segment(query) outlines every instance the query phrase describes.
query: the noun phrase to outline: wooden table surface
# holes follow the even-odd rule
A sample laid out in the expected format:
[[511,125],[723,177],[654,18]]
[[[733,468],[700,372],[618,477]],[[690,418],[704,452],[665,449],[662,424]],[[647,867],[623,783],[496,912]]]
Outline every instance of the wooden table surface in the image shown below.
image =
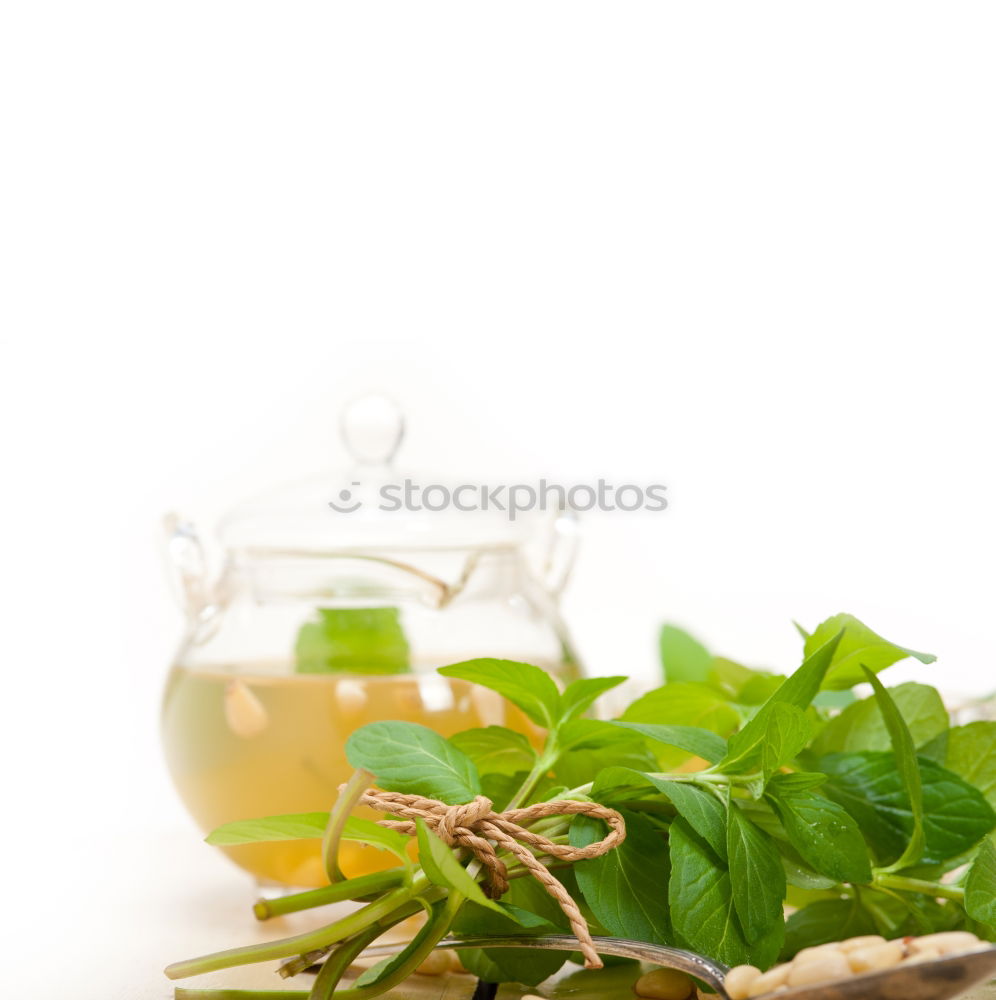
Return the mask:
[[[24,1000],[172,1000],[174,985],[161,974],[165,964],[213,951],[300,933],[330,919],[331,907],[319,912],[296,914],[260,924],[250,913],[256,892],[250,879],[216,852],[200,842],[188,826],[164,831],[135,833],[122,840],[77,840],[60,851],[57,880],[7,900],[3,997]],[[600,972],[565,974],[555,986],[529,991],[547,996],[586,1000],[629,996],[635,970],[623,967]],[[414,977],[389,995],[398,1000],[465,1000],[474,989],[472,976]],[[183,985],[277,989],[305,987],[278,979],[273,962],[187,979]],[[973,993],[973,1000],[996,1000],[996,983]],[[503,986],[500,997],[514,1000],[523,990]]]

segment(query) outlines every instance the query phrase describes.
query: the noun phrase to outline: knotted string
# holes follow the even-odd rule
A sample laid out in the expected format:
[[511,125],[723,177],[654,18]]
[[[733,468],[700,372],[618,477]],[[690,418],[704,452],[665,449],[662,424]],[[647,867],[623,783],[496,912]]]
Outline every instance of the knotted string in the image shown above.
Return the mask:
[[[359,803],[403,818],[381,820],[378,825],[409,835],[416,834],[416,819],[421,818],[448,846],[467,848],[481,864],[486,872],[485,893],[496,900],[509,888],[507,867],[497,856],[495,844],[515,857],[542,885],[558,904],[567,918],[585,959],[585,968],[602,968],[586,924],[577,905],[565,888],[529,848],[543,855],[569,862],[598,858],[619,844],[625,839],[625,822],[618,812],[593,802],[556,800],[498,813],[492,812],[492,801],[482,795],[467,804],[451,805],[421,796],[373,789],[364,793]],[[584,815],[607,822],[610,831],[605,838],[583,847],[558,844],[525,828],[525,824],[547,817],[570,814]]]

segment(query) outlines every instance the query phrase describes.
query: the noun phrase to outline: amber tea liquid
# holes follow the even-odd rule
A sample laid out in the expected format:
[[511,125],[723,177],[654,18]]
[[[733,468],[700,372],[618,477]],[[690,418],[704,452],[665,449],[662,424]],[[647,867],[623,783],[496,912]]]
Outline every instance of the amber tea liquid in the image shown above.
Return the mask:
[[[289,674],[286,664],[255,664],[212,672],[176,667],[169,678],[163,710],[163,737],[169,770],[186,807],[205,832],[229,821],[279,814],[329,810],[339,787],[353,774],[343,752],[346,739],[356,729],[372,721],[391,719],[423,723],[445,736],[467,728],[496,724],[525,731],[529,723],[496,694],[463,681],[446,679],[433,672],[385,676]],[[263,881],[307,888],[327,884],[320,857],[320,841],[277,842],[223,848],[233,861]],[[345,874],[352,877],[396,864],[388,854],[356,844],[344,843],[339,858]]]

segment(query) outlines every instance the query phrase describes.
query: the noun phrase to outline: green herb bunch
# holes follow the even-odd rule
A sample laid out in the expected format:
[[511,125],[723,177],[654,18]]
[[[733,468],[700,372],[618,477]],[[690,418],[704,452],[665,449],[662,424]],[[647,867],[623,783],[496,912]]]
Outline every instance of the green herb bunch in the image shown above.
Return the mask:
[[[568,864],[546,859],[595,933],[685,947],[730,965],[750,962],[764,969],[801,948],[864,933],[895,936],[961,928],[996,940],[996,721],[953,726],[935,689],[911,682],[886,690],[876,673],[909,655],[929,663],[935,658],[891,644],[852,616],[837,615],[806,634],[803,664],[786,679],[712,656],[686,633],[666,626],[660,639],[667,683],[634,702],[612,723],[584,717],[596,700],[625,677],[579,679],[561,692],[545,672],[527,664],[480,658],[440,669],[440,673],[498,691],[546,734],[539,750],[521,734],[499,726],[467,730],[447,739],[418,724],[386,721],[364,726],[350,736],[346,752],[357,773],[329,812],[231,823],[209,836],[210,843],[231,844],[321,836],[330,886],[256,905],[259,918],[349,899],[364,902],[357,911],[307,934],[181,962],[166,969],[171,979],[277,958],[286,977],[324,960],[308,992],[223,991],[226,998],[309,997],[360,1000],[386,992],[409,975],[444,936],[531,935],[569,931],[563,911],[515,858],[505,855],[511,887],[499,901],[486,898],[475,859],[449,847],[420,819],[417,824],[418,864],[409,859],[406,836],[350,814],[372,780],[381,788],[458,804],[486,795],[497,811],[549,800],[596,801],[623,814],[627,838],[604,856]],[[558,952],[480,948],[460,951],[462,964],[485,981],[538,984],[570,957]],[[393,925],[422,911],[426,922],[407,948],[365,972],[346,989],[336,988],[354,958]],[[533,830],[554,843],[586,846],[606,836],[603,822],[581,815],[543,818]],[[337,864],[341,840],[363,841],[395,854],[397,866],[346,880]],[[215,990],[176,990],[188,1000],[221,996]],[[873,695],[860,701],[850,689],[862,681],[872,685]]]

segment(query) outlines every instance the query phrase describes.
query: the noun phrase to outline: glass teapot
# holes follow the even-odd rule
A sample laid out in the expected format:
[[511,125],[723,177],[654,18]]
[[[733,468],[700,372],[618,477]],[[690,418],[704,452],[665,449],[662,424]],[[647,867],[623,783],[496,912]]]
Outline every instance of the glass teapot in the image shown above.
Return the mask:
[[[237,819],[327,810],[351,772],[343,747],[352,730],[377,719],[401,719],[423,723],[446,735],[474,726],[507,725],[529,734],[531,723],[494,693],[437,675],[435,667],[479,656],[513,659],[544,666],[560,682],[579,676],[579,661],[556,605],[571,568],[577,537],[573,514],[553,510],[511,520],[497,512],[396,508],[406,480],[391,465],[404,432],[400,411],[384,397],[364,397],[343,410],[343,439],[356,464],[343,479],[324,477],[277,490],[234,509],[218,526],[224,561],[217,579],[210,580],[203,549],[192,526],[174,515],[167,517],[167,555],[187,626],[166,685],[162,716],[163,740],[169,771],[185,805],[204,831]],[[227,854],[261,882],[305,887],[325,884],[318,841],[289,841],[224,848]],[[355,844],[342,862],[347,874],[361,874],[383,865],[381,852]]]

